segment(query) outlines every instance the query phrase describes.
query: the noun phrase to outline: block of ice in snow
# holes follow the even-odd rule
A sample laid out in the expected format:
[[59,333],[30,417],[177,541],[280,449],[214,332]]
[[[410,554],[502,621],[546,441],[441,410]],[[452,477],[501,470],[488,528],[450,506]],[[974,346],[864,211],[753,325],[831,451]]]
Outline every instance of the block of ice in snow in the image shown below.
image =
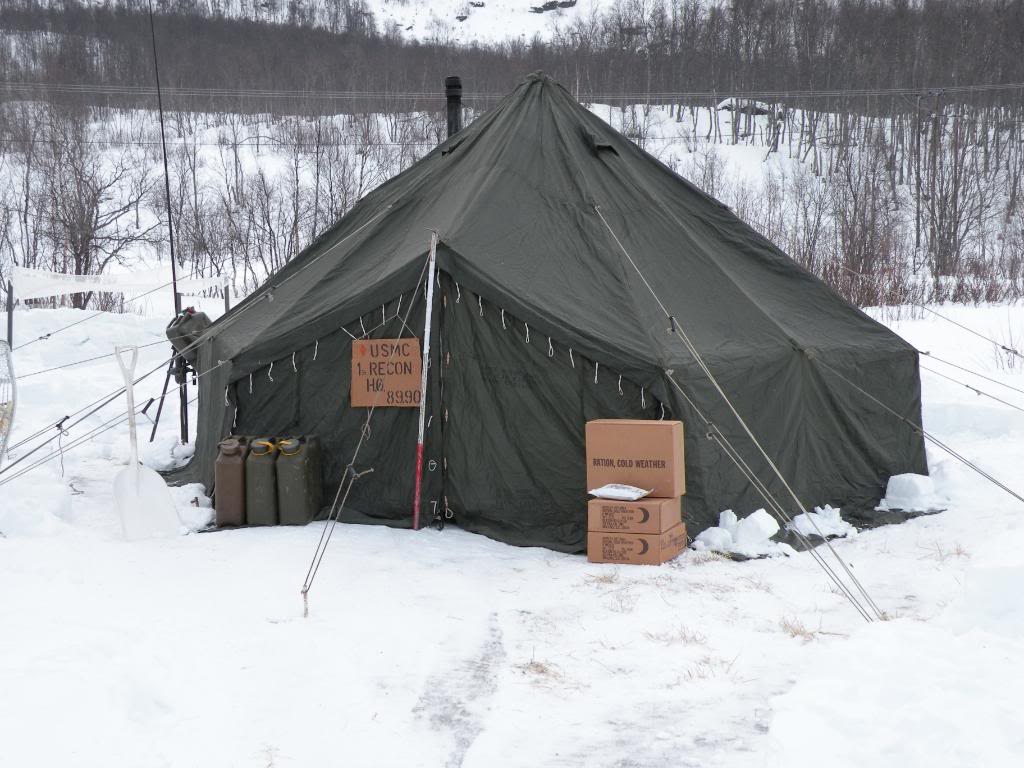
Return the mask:
[[739,520],[730,509],[720,513],[720,526],[706,529],[695,538],[692,547],[697,550],[709,549],[721,552],[731,552],[750,557],[785,555],[793,554],[794,550],[789,545],[777,543],[770,538],[779,531],[779,526],[775,519],[763,509],[759,509],[747,517]]
[[709,549],[717,551],[728,551],[734,542],[731,533],[726,529],[722,527],[711,527],[701,532],[695,539],[694,544],[702,544],[696,549]]
[[857,529],[842,519],[840,514],[841,510],[826,504],[824,507],[815,507],[814,512],[797,515],[787,527],[806,536],[815,535],[827,538],[835,536],[842,537],[856,535]]
[[896,509],[925,511],[939,506],[942,502],[936,495],[932,478],[927,476],[908,473],[890,477],[887,484],[886,494],[879,506],[883,509]]
[[736,529],[735,542],[737,546],[745,548],[756,547],[764,543],[780,530],[778,521],[763,509],[759,509],[736,523]]

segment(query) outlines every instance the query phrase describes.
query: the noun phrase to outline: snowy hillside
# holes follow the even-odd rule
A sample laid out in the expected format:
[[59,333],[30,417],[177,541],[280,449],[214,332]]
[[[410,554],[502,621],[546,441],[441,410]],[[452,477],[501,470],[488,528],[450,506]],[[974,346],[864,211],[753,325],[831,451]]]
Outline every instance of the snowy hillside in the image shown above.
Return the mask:
[[[565,33],[577,21],[585,23],[598,12],[607,11],[615,0],[304,0],[194,0],[175,4],[177,10],[275,23],[301,23],[341,31],[350,26],[373,26],[377,32],[409,40],[432,41],[460,44],[489,44],[516,40],[529,42],[536,36],[548,40],[558,29]],[[108,5],[107,0],[83,0],[84,5]],[[40,5],[61,5],[53,0],[41,0]]]
[[494,43],[514,39],[529,41],[535,37],[548,38],[559,28],[563,33],[578,20],[585,20],[596,10],[604,10],[611,4],[610,0],[505,0],[370,0],[366,4],[381,31],[393,29],[407,39],[428,40],[446,40],[457,43]]
[[[125,465],[126,430],[120,426],[13,481],[4,472],[0,515],[0,681],[0,742],[4,764],[90,767],[399,765],[404,766],[875,766],[944,768],[1017,766],[1024,755],[1018,708],[1024,694],[1024,620],[1019,595],[1024,572],[1024,506],[945,455],[928,447],[937,497],[946,511],[836,541],[836,547],[892,621],[866,625],[806,554],[737,563],[693,550],[663,567],[592,565],[579,556],[511,547],[451,528],[418,532],[361,526],[339,527],[311,594],[309,619],[303,619],[299,587],[323,526],[240,530],[189,535],[170,541],[122,542],[111,502],[111,477]],[[924,426],[1019,492],[1024,459],[1024,374],[1000,349],[930,314],[905,308],[875,313],[921,349],[992,378],[993,382],[926,358],[922,365],[999,396],[1003,404],[924,370]],[[15,443],[86,403],[118,388],[120,375],[111,358],[33,377],[35,371],[108,353],[114,343],[160,341],[165,312],[155,317],[103,315],[17,351],[21,401]],[[996,340],[1024,332],[1024,308],[1001,305],[937,310]],[[15,329],[20,344],[82,318],[76,310],[17,311]],[[188,454],[174,446],[175,421],[165,413],[159,437],[150,447],[147,423],[139,428],[147,463],[162,467]],[[208,517],[208,500],[193,486],[176,492],[179,508],[193,525]],[[125,409],[119,399],[62,437],[64,446]],[[145,349],[140,370],[157,367],[168,350],[159,343]],[[161,388],[160,371],[138,387],[141,401]],[[24,455],[32,441],[13,450],[13,461]]]

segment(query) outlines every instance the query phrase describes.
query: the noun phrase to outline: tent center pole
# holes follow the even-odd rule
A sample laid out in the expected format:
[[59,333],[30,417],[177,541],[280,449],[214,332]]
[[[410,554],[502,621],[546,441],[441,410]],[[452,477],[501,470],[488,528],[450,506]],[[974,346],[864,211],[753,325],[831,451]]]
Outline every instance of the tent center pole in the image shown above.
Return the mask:
[[429,251],[426,290],[425,324],[423,337],[420,394],[414,499],[413,504],[413,530],[419,530],[420,520],[425,434],[425,424],[429,362],[434,288],[435,283],[437,232],[432,230]]

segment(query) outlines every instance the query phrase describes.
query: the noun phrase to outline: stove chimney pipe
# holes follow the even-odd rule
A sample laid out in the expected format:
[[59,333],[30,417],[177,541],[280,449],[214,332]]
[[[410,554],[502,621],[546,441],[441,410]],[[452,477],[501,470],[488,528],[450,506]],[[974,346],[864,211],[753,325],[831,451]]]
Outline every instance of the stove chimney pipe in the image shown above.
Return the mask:
[[462,105],[461,101],[462,93],[462,85],[460,76],[450,76],[445,78],[445,92],[447,103],[447,136],[450,138],[461,130],[462,126]]

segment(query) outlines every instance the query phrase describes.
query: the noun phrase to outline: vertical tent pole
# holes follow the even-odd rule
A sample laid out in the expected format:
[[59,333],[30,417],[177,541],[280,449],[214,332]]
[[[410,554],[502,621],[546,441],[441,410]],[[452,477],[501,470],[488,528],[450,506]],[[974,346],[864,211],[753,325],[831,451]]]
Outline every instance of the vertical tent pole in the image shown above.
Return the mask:
[[436,262],[437,231],[432,231],[431,235],[427,277],[427,291],[423,340],[419,413],[415,484],[413,511],[413,529],[418,531],[420,521],[421,499],[424,452],[428,373],[430,349],[431,329]]

